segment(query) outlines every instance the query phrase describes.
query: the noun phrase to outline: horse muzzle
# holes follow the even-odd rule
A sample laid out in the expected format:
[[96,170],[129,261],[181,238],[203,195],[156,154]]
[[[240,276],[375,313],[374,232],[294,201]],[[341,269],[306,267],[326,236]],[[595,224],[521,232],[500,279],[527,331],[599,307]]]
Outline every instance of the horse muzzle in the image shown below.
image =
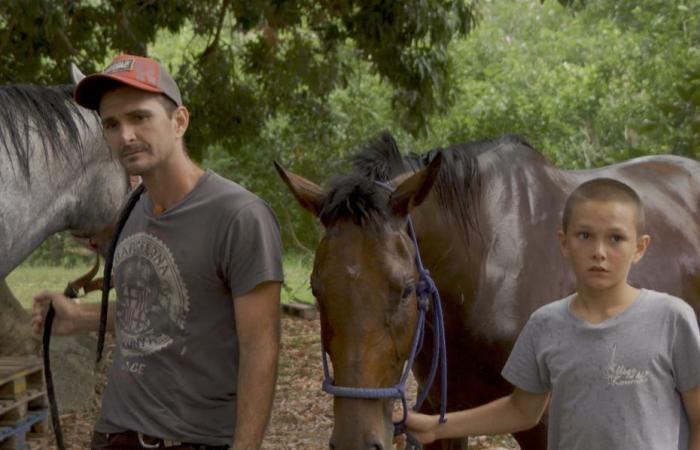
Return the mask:
[[394,427],[391,414],[393,400],[379,399],[374,400],[341,398],[335,397],[334,402],[334,413],[335,421],[328,449],[337,450],[391,450],[393,441]]

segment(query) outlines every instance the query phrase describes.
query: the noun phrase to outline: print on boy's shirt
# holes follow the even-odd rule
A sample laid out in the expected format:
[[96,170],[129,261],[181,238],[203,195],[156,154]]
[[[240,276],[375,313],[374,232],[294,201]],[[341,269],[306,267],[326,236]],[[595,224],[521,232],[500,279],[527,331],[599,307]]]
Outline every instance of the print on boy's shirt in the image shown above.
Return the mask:
[[[114,270],[115,288],[118,296],[116,318],[120,332],[117,336],[117,343],[124,358],[137,358],[158,352],[172,344],[175,338],[183,332],[187,315],[189,311],[189,294],[171,252],[163,242],[150,234],[139,232],[128,237],[121,242],[114,257]],[[139,370],[134,370],[134,361],[126,361],[127,365],[121,369],[140,375],[146,367],[139,364]]]
[[621,364],[618,364],[615,359],[616,355],[616,350],[617,344],[613,344],[612,353],[608,367],[606,371],[607,384],[614,386],[622,386],[634,384],[642,384],[647,382],[649,377],[649,370],[642,370],[635,368],[629,368]]

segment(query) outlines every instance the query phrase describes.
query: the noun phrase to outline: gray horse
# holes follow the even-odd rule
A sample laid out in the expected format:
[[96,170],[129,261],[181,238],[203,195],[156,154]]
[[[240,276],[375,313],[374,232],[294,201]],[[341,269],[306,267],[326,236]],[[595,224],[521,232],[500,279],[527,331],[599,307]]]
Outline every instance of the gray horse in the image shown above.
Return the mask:
[[[24,353],[36,350],[37,343],[31,339],[28,317],[7,287],[4,278],[35,249],[52,234],[66,230],[80,238],[94,238],[105,232],[113,222],[128,192],[129,187],[128,178],[120,164],[111,154],[103,138],[99,117],[93,112],[78,106],[72,99],[73,85],[46,87],[27,85],[0,86],[0,256],[0,355]],[[73,67],[72,74],[74,83],[85,76]]]
[[[68,230],[77,237],[92,237],[109,225],[124,199],[128,186],[127,177],[117,160],[113,158],[104,141],[98,117],[93,112],[80,107],[71,98],[73,86],[42,87],[26,85],[0,87],[0,192],[0,256],[0,278],[1,280],[47,238],[56,232]],[[75,69],[74,78],[83,76]]]

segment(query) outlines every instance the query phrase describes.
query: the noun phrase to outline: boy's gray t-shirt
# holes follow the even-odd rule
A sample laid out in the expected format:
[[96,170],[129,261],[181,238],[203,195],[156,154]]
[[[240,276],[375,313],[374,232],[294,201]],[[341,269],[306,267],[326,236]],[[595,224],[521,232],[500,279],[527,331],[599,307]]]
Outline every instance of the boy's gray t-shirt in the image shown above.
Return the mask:
[[117,296],[116,309],[116,346],[103,401],[102,413],[95,427],[98,432],[113,433],[128,430],[139,431],[151,436],[179,441],[214,445],[231,444],[236,420],[236,395],[238,348],[234,319],[233,298],[246,293],[262,282],[283,280],[279,227],[273,213],[263,201],[237,184],[209,171],[202,176],[193,190],[181,201],[158,216],[153,214],[153,204],[147,193],[137,202],[120,237],[114,260],[114,283]]
[[532,315],[522,331],[501,374],[514,386],[531,393],[551,393],[548,417],[548,450],[587,450],[594,449],[617,450],[688,450],[688,424],[680,393],[700,385],[700,336],[696,315],[690,306],[678,298],[665,294],[643,289],[635,302],[617,316],[599,324],[586,323],[572,314],[570,308],[573,295],[540,308]]

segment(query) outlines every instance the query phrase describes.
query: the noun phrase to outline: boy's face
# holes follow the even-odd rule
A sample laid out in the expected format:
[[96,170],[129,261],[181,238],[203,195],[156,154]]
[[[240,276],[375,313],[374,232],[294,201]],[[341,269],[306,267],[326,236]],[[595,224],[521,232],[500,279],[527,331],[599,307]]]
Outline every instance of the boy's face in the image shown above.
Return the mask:
[[589,200],[574,204],[566,233],[559,231],[559,236],[562,252],[572,265],[576,278],[578,291],[593,294],[617,288],[627,283],[627,277],[632,264],[640,260],[649,243],[650,239],[648,235],[639,236],[637,230],[637,210],[634,204],[625,202]]

